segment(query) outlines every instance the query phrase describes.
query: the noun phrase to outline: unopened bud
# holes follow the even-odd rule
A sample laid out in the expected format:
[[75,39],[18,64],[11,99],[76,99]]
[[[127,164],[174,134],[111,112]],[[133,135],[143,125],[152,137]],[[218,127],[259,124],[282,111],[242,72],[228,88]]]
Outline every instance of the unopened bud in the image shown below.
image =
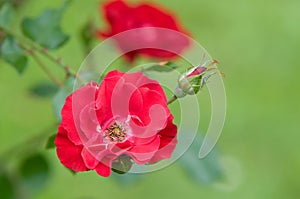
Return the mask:
[[182,94],[183,97],[188,94],[190,95],[194,94],[191,83],[187,78],[183,78],[179,80],[178,83],[178,88],[177,86],[178,91],[176,92],[180,92],[181,89],[181,93],[182,91],[185,95]]
[[197,94],[207,81],[207,80],[212,74],[207,75],[208,71],[210,71],[215,69],[217,68],[207,68],[214,65],[218,63],[217,61],[213,60],[211,61],[206,63],[202,65],[192,68],[178,78],[178,86],[175,90],[175,95],[179,98],[183,97],[186,95],[192,95]]
[[186,96],[187,95],[180,87],[176,87],[175,92],[174,90],[174,94],[177,98],[181,98]]

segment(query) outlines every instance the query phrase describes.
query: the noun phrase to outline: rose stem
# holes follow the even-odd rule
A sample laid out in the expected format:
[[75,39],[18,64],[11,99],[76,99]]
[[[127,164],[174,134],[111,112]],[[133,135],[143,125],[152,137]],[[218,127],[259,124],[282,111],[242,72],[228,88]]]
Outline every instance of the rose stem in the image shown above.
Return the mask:
[[44,64],[39,58],[33,50],[27,48],[21,44],[19,44],[21,48],[27,52],[27,54],[31,56],[40,67],[48,76],[53,82],[59,86],[59,87],[64,88],[64,84],[57,78],[52,74],[50,70],[48,70],[48,69]]
[[14,36],[19,42],[24,44],[26,43],[32,49],[31,51],[35,50],[59,66],[64,69],[65,72],[67,77],[71,76],[75,78],[79,79],[79,78],[76,73],[72,72],[69,66],[62,63],[61,58],[57,58],[51,54],[47,51],[48,50],[39,46],[39,45],[32,41],[20,35],[18,35],[13,32],[9,30],[5,29],[2,28],[3,32]]
[[177,98],[174,94],[170,99],[168,99],[167,103],[168,105],[172,103],[177,100]]
[[64,69],[67,76],[67,77],[71,76],[77,78],[77,77],[76,73],[72,72],[69,66],[62,63],[62,59],[61,58],[57,58],[51,54],[49,52],[46,48],[43,48],[39,47],[33,43],[29,46],[33,47],[31,48],[37,51],[43,55],[51,61],[55,63],[59,66],[63,68]]
[[38,51],[39,53],[47,58],[54,63],[55,63],[59,66],[63,68],[66,74],[66,77],[70,77],[70,76],[75,78],[79,80],[80,82],[84,83],[85,81],[80,78],[76,73],[72,71],[70,67],[67,65],[62,63],[62,60],[59,56],[58,58],[51,54],[49,52],[46,48],[42,48],[36,45],[35,43],[31,42],[31,45],[32,49]]

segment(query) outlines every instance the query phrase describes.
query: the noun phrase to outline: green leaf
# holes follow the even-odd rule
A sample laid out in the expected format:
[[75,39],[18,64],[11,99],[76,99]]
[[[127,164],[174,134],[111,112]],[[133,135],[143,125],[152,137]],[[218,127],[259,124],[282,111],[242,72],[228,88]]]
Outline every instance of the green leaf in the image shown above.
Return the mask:
[[201,141],[202,143],[202,138],[199,136],[197,136],[190,148],[184,154],[179,160],[179,162],[182,166],[183,168],[190,176],[192,178],[196,181],[201,184],[211,184],[223,178],[223,172],[221,168],[221,165],[219,161],[219,157],[217,152],[215,149],[207,156],[203,159],[199,159],[198,157],[200,146]]
[[7,3],[3,5],[0,10],[0,27],[4,28],[8,27],[13,18],[14,11],[12,6],[8,3]]
[[59,89],[55,95],[53,99],[53,108],[54,114],[58,121],[60,122],[62,118],[61,117],[61,111],[67,97],[72,91],[74,83],[74,78],[69,78],[66,83],[65,86],[67,88],[61,89]]
[[85,48],[90,51],[90,49],[93,39],[94,41],[95,36],[95,32],[96,28],[94,22],[92,20],[88,20],[90,21],[87,21],[85,25],[81,28],[80,33],[80,38]]
[[120,174],[124,174],[128,172],[131,168],[133,163],[132,164],[131,158],[127,155],[124,154],[124,155],[119,156],[112,164],[112,171],[114,171],[116,173]]
[[39,83],[30,88],[30,93],[35,96],[40,97],[50,97],[54,95],[57,91],[58,90],[57,86],[51,83],[47,82],[42,82],[40,83]]
[[60,8],[56,10],[54,9],[47,9],[38,16],[35,18],[25,18],[22,22],[21,27],[24,34],[26,36],[37,43],[46,48],[51,49],[56,49],[63,45],[69,38],[70,37],[63,33],[60,24],[62,17],[63,12],[64,12],[68,5],[70,1],[66,1]]
[[1,55],[2,59],[11,64],[18,72],[18,73],[22,74],[26,68],[28,63],[28,59],[26,54],[25,53],[20,47],[17,43],[13,36],[6,36],[1,46]]
[[13,199],[17,198],[15,196],[14,186],[12,182],[9,178],[9,177],[4,174],[1,174],[0,177],[0,191],[1,199]]
[[54,134],[50,136],[47,141],[45,148],[47,149],[51,149],[55,148],[55,143],[54,143],[56,136],[56,134]]
[[61,119],[61,111],[67,97],[69,93],[65,90],[64,89],[60,89],[55,95],[53,99],[53,108],[54,114],[58,121],[61,121],[62,117]]
[[46,160],[44,156],[40,154],[35,154],[33,155],[28,157],[24,160],[23,161],[20,166],[20,172],[21,180],[26,188],[32,192],[35,192],[43,188],[47,181],[50,173],[50,169]]

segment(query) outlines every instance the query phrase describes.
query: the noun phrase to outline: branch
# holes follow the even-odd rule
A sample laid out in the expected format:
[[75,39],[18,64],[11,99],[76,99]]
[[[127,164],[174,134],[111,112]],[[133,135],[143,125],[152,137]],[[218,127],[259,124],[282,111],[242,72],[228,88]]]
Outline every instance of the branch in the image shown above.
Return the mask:
[[25,47],[24,45],[20,44],[18,45],[24,50],[25,50],[28,55],[30,55],[41,68],[48,76],[53,82],[61,88],[64,88],[64,86],[63,82],[62,82],[52,74],[50,70],[48,70],[48,69],[44,64],[39,58],[34,51]]
[[178,99],[174,94],[170,99],[168,99],[167,103],[168,105],[172,103]]

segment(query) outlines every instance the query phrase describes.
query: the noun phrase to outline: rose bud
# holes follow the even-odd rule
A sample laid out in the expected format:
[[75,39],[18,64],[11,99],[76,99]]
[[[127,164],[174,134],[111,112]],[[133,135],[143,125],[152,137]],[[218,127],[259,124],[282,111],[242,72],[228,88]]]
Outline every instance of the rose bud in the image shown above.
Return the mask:
[[181,98],[187,95],[193,95],[198,93],[201,88],[203,88],[209,77],[216,73],[213,73],[209,74],[206,72],[217,69],[215,68],[211,68],[212,65],[219,63],[215,60],[212,60],[212,61],[196,67],[192,68],[178,78],[178,85],[174,92],[174,94],[177,98]]

